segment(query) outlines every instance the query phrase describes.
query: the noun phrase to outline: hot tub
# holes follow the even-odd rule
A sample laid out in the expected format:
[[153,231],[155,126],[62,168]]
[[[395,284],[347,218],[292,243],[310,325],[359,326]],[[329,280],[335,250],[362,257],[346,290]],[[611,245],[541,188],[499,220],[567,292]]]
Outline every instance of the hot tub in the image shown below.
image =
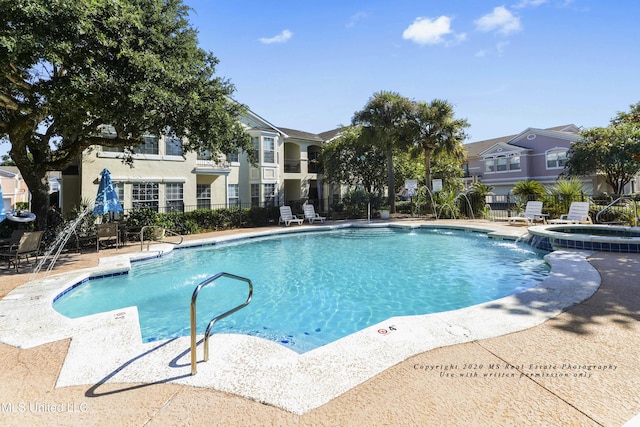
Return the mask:
[[579,225],[565,224],[563,225],[551,225],[533,226],[528,229],[530,237],[529,243],[536,248],[551,251],[559,249],[579,249],[600,251],[621,252],[640,253],[640,227],[631,227],[608,225]]

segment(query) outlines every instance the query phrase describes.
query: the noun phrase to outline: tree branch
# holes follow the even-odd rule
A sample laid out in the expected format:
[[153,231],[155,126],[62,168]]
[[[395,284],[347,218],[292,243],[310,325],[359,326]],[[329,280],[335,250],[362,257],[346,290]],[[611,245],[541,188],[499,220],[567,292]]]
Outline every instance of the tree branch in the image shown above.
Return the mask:
[[8,110],[17,111],[20,109],[18,103],[16,103],[14,99],[7,95],[7,94],[0,92],[0,108],[6,109]]
[[9,64],[12,72],[4,73],[5,77],[12,83],[17,86],[23,89],[28,90],[32,88],[31,84],[25,82],[20,74],[19,69],[12,64]]

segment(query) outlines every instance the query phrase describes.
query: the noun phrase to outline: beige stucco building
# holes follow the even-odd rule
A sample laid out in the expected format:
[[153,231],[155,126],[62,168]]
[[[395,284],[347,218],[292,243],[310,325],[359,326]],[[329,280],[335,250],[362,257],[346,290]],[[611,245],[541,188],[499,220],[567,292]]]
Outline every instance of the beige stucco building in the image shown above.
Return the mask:
[[[146,207],[159,212],[174,211],[189,211],[199,208],[217,208],[235,206],[247,207],[273,203],[277,205],[305,199],[322,199],[325,193],[321,174],[316,163],[323,140],[318,135],[277,127],[249,110],[240,120],[249,135],[257,153],[258,165],[251,165],[247,159],[247,153],[228,153],[218,158],[207,153],[183,153],[180,141],[150,135],[144,138],[144,143],[135,149],[133,167],[123,162],[124,150],[98,146],[93,146],[83,152],[77,163],[63,171],[62,210],[66,213],[82,202],[92,207],[98,188],[101,170],[108,169],[124,210]],[[103,132],[110,132],[109,127],[105,127]]]
[[2,189],[2,201],[5,211],[8,212],[16,208],[16,204],[22,202],[27,204],[30,200],[29,191],[17,167],[13,166],[0,166],[0,185]]

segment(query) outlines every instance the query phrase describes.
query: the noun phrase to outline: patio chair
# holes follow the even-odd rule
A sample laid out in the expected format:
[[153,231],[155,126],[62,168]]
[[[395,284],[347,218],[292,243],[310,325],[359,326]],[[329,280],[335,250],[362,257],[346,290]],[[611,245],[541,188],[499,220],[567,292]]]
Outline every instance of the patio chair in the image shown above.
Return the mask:
[[119,231],[117,223],[103,223],[96,226],[96,250],[99,251],[101,242],[107,242],[114,241],[117,250],[120,245]]
[[17,247],[23,234],[25,233],[25,230],[18,229],[13,231],[10,238],[7,240],[3,240],[2,246],[0,247],[0,251],[4,251]]
[[545,218],[542,213],[543,202],[537,201],[528,201],[526,205],[524,214],[520,216],[509,217],[508,220],[510,224],[514,224],[518,222],[523,222],[527,225],[532,225],[537,220],[541,220],[544,224]]
[[11,264],[13,263],[16,271],[17,272],[19,268],[21,258],[25,258],[27,261],[29,256],[35,256],[37,262],[43,231],[35,231],[33,232],[24,232],[21,236],[18,243],[1,252],[0,251],[0,256],[8,259],[8,268],[11,268]]
[[547,221],[551,224],[593,224],[591,217],[589,215],[589,202],[572,202],[570,206],[568,214],[562,214],[559,219],[554,219]]
[[314,221],[319,221],[323,224],[326,218],[321,216],[317,213],[315,211],[314,205],[312,204],[305,204],[304,206],[303,204],[304,215],[304,219],[308,220],[310,225],[314,223]]
[[304,221],[304,219],[298,218],[296,215],[292,214],[291,207],[289,206],[280,206],[280,216],[278,224],[283,223],[288,226],[293,222],[297,222],[300,226]]

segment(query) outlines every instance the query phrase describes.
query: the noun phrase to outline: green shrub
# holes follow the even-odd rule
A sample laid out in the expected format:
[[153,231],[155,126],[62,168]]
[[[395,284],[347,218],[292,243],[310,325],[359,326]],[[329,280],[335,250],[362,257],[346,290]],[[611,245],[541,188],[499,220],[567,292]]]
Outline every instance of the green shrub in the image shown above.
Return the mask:
[[16,202],[16,206],[15,209],[21,211],[28,211],[29,209],[29,203],[27,202]]
[[248,209],[243,209],[243,223],[245,227],[256,227],[267,226],[277,221],[279,214],[279,207],[272,206],[262,207],[255,206]]
[[[366,215],[370,204],[372,212],[380,209],[382,205],[382,196],[379,194],[372,194],[362,190],[355,190],[346,194],[343,199],[344,212],[346,213],[348,218],[361,218]],[[334,204],[334,210],[338,212],[335,208]]]
[[409,214],[411,214],[411,201],[397,201],[395,206],[396,208],[396,213]]

